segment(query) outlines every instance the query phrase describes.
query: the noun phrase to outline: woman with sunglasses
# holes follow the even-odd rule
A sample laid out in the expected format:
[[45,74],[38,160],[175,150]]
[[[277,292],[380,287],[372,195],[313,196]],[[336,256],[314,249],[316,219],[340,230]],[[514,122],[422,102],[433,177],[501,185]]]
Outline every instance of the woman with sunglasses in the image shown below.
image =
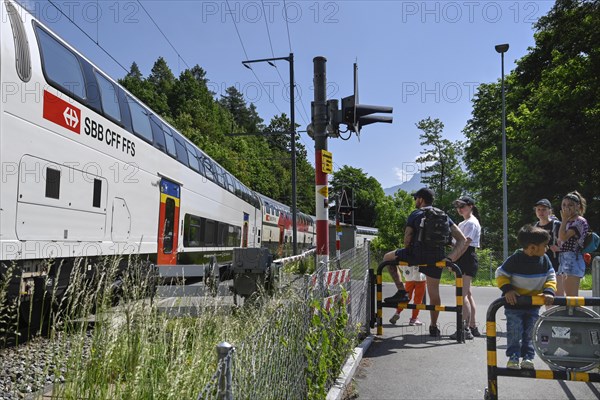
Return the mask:
[[464,253],[456,260],[456,264],[460,267],[463,277],[463,315],[466,321],[465,328],[465,339],[471,339],[475,336],[477,337],[481,335],[476,325],[476,306],[471,291],[471,282],[476,276],[479,266],[476,251],[480,244],[481,227],[477,216],[478,212],[473,199],[469,196],[463,196],[452,203],[464,220],[458,224],[458,227],[463,233],[466,238],[466,244],[463,248],[465,249]]
[[585,273],[585,262],[581,251],[583,247],[583,241],[589,229],[589,225],[583,216],[585,212],[587,203],[581,194],[574,190],[563,197],[561,205],[561,224],[558,235],[560,248],[559,259],[559,268],[557,276],[558,285],[557,296],[578,296],[580,281]]

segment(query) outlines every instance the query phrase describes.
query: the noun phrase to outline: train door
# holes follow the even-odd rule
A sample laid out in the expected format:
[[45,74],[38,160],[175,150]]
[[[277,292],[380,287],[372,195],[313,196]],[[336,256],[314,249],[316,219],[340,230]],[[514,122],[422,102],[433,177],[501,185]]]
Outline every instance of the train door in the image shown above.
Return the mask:
[[177,263],[177,253],[179,221],[180,199],[180,186],[177,184],[166,179],[162,178],[160,185],[160,201],[158,242],[157,261],[157,265],[172,265]]

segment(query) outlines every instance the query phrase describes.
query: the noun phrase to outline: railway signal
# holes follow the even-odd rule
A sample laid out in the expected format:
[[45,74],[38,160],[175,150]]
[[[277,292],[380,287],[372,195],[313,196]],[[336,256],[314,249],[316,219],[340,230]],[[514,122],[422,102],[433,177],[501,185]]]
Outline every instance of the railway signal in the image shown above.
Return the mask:
[[367,105],[358,103],[358,88],[357,65],[355,62],[354,67],[354,94],[341,99],[341,109],[338,109],[338,100],[328,100],[328,106],[329,116],[328,135],[331,137],[339,137],[339,124],[346,124],[348,131],[358,134],[363,126],[379,122],[388,123],[392,123],[393,116],[373,115],[374,114],[385,113],[390,114],[393,112],[393,108],[389,106]]
[[342,123],[346,124],[349,130],[356,133],[360,133],[361,128],[366,125],[378,122],[388,123],[392,123],[394,117],[390,116],[371,115],[377,113],[392,113],[394,108],[387,106],[381,106],[357,104],[357,95],[352,95],[342,99]]

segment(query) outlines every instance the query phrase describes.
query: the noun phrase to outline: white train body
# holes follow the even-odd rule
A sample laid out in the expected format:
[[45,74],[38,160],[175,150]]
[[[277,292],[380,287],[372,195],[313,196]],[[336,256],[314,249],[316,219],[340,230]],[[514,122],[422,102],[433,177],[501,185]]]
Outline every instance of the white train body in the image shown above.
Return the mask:
[[42,273],[41,260],[93,256],[139,254],[148,255],[158,266],[203,265],[207,254],[224,260],[234,247],[259,247],[261,240],[262,208],[257,196],[133,96],[14,2],[2,2],[0,69],[2,96],[0,107],[0,157],[2,177],[0,181],[0,262],[21,264],[28,274]]

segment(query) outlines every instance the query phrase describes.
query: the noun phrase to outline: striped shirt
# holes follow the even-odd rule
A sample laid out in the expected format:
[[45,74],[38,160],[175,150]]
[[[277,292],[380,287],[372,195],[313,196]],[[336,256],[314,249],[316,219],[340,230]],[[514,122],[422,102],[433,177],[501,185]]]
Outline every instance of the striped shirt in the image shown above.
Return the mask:
[[[556,274],[548,257],[545,253],[543,257],[535,256],[529,256],[520,249],[508,258],[496,271],[497,286],[501,289],[503,295],[509,291],[514,290],[521,295],[532,296],[544,293],[555,295],[556,287]],[[510,308],[518,308],[515,306],[511,306],[507,304],[505,307]]]

